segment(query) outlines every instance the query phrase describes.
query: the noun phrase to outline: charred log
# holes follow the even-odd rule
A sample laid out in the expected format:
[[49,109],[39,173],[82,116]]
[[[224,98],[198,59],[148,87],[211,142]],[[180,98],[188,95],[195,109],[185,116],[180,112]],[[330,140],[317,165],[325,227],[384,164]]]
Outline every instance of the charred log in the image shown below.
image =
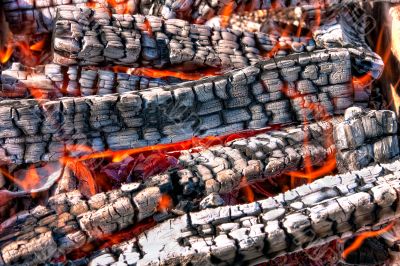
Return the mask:
[[5,98],[32,97],[47,99],[59,98],[63,96],[77,96],[100,95],[135,91],[182,82],[180,78],[150,78],[142,76],[119,72],[115,72],[111,70],[96,68],[88,68],[75,66],[65,67],[54,64],[50,64],[32,69],[24,66],[18,63],[13,63],[10,68],[2,71],[0,78],[0,82],[1,90],[0,95]]
[[94,265],[100,265],[106,258],[109,263],[115,262],[144,265],[150,264],[163,265],[183,264],[200,265],[219,263],[258,263],[293,252],[319,245],[340,238],[346,238],[358,232],[375,228],[399,217],[398,195],[400,162],[397,160],[391,163],[367,167],[361,170],[335,176],[329,176],[271,198],[243,205],[220,207],[187,214],[160,224],[135,239],[112,249],[91,260]]
[[[228,193],[241,187],[241,180],[244,175],[249,183],[276,176],[288,171],[304,167],[305,157],[309,156],[312,164],[319,164],[333,151],[332,138],[332,129],[337,122],[333,119],[332,122],[321,122],[297,128],[290,128],[285,131],[266,133],[246,139],[236,140],[224,146],[215,146],[197,153],[183,152],[180,161],[184,169],[174,169],[165,174],[154,176],[143,183],[134,183],[123,185],[120,189],[98,194],[86,201],[78,191],[59,194],[51,198],[47,207],[40,206],[21,216],[3,223],[1,237],[3,258],[7,264],[17,261],[24,261],[33,256],[38,260],[33,263],[41,263],[77,248],[106,234],[114,233],[148,217],[153,216],[159,220],[169,216],[157,214],[161,196],[168,194],[176,205],[184,206],[187,201],[195,203],[214,193]],[[363,117],[376,126],[385,125],[385,129],[379,132],[383,135],[371,137],[370,142],[378,138],[385,139],[392,134],[393,123],[397,124],[393,116],[385,116],[386,111],[375,111],[377,117],[388,117],[383,121],[372,119],[373,115],[351,117],[347,122],[352,121],[350,128]],[[325,189],[319,194],[318,200],[340,195],[333,188],[328,194]],[[376,158],[375,162],[388,160],[397,155],[391,150],[386,158]],[[22,246],[46,245],[46,249],[23,249]],[[314,201],[317,194],[309,191],[307,201]],[[336,139],[336,143],[343,144],[351,140]],[[185,210],[198,209],[199,205],[193,207]],[[292,194],[291,201],[299,195]],[[289,201],[289,195],[282,198]],[[354,126],[354,132],[360,129]],[[174,209],[172,213],[181,213]],[[38,224],[42,230],[36,230]],[[366,175],[371,172],[364,170]]]
[[222,135],[246,129],[257,129],[270,125],[294,123],[343,113],[345,109],[355,103],[367,103],[365,98],[358,98],[351,88],[350,57],[347,49],[330,49],[271,60],[224,75],[139,92],[101,96],[93,96],[37,102],[32,100],[6,101],[1,102],[1,140],[0,149],[3,160],[16,163],[56,160],[62,156],[69,144],[83,144],[97,151],[108,149],[120,150],[162,143],[168,143],[188,139],[194,136]]

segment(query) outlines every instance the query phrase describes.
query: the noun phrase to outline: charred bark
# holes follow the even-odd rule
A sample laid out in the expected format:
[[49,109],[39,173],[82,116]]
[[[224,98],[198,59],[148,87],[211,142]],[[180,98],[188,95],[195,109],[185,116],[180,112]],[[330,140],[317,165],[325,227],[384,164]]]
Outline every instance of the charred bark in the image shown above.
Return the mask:
[[168,143],[188,139],[194,136],[223,135],[246,129],[256,129],[271,125],[301,122],[341,113],[352,104],[366,104],[368,100],[363,94],[361,98],[353,92],[351,84],[351,63],[348,49],[331,49],[289,56],[263,62],[225,75],[137,92],[99,96],[92,96],[77,98],[65,98],[53,101],[15,100],[1,101],[1,118],[0,147],[2,158],[6,161],[17,164],[41,161],[57,160],[67,150],[65,146],[72,144],[84,144],[96,151],[108,149],[120,150],[162,143]]
[[[182,169],[173,169],[166,173],[152,177],[142,183],[125,184],[120,189],[98,194],[87,200],[77,191],[59,194],[51,198],[47,207],[40,206],[3,223],[1,235],[2,245],[1,253],[6,264],[11,264],[15,261],[23,261],[29,264],[41,263],[80,247],[86,243],[123,229],[152,215],[158,221],[172,216],[158,213],[160,200],[163,195],[169,195],[175,205],[169,215],[200,208],[198,203],[214,193],[228,193],[238,189],[243,185],[242,177],[246,176],[247,184],[276,176],[292,170],[301,169],[307,155],[313,165],[319,165],[334,149],[332,132],[340,131],[340,125],[350,124],[348,128],[356,132],[360,129],[356,124],[364,118],[365,125],[370,131],[378,134],[364,138],[366,143],[371,142],[378,146],[381,139],[398,138],[392,134],[397,123],[390,111],[377,111],[366,115],[351,113],[352,118],[336,125],[337,119],[330,122],[320,122],[296,128],[290,128],[285,130],[257,135],[248,139],[239,139],[222,146],[216,146],[197,152],[182,152],[180,159]],[[307,201],[340,195],[334,188],[330,190],[324,189],[319,192],[308,191]],[[382,157],[376,157],[374,163],[388,161],[398,154],[398,145]],[[339,147],[351,146],[352,138],[334,140]],[[287,206],[298,206],[292,202],[298,195],[287,192],[281,199],[292,201]],[[27,248],[38,244],[45,245],[44,249]],[[341,187],[341,191],[354,190],[355,186]],[[379,132],[373,129],[381,125],[385,125]],[[214,206],[200,203],[201,207]],[[372,172],[364,169],[364,175]],[[33,257],[35,258],[34,263],[28,260]],[[323,185],[322,181],[315,182]],[[342,138],[339,134],[333,135]],[[371,129],[372,124],[376,126]]]
[[150,88],[174,84],[184,81],[178,78],[152,78],[109,70],[100,68],[72,66],[66,67],[54,64],[50,64],[32,69],[24,66],[18,63],[13,63],[11,67],[1,72],[0,81],[1,90],[0,95],[5,98],[32,97],[44,99],[52,99],[59,98],[63,96],[78,96],[101,95],[116,93],[120,93],[143,90]]

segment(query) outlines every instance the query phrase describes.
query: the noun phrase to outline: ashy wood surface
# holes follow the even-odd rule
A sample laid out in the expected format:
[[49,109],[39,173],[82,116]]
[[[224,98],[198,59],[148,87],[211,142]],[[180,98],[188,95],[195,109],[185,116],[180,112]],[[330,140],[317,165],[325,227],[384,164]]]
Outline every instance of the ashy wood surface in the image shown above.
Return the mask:
[[178,78],[153,78],[98,68],[73,66],[65,67],[55,64],[47,64],[33,69],[24,66],[19,63],[13,63],[11,67],[1,72],[0,81],[1,90],[0,95],[5,98],[27,98],[40,94],[40,98],[45,99],[55,99],[64,96],[76,96],[103,95],[115,93],[121,93],[142,90],[162,86],[176,84],[184,81]]
[[[253,10],[277,8],[284,8],[293,7],[299,4],[303,5],[318,6],[325,6],[327,1],[280,1],[273,1],[268,0],[256,1],[239,0],[231,1],[230,4],[225,1],[209,1],[203,0],[197,1],[185,0],[177,1],[169,0],[165,1],[155,0],[149,0],[145,1],[137,0],[124,0],[112,3],[113,5],[106,1],[96,0],[79,0],[49,1],[27,0],[23,1],[11,0],[5,0],[2,5],[8,22],[13,32],[17,34],[44,33],[50,32],[53,28],[53,23],[58,7],[64,5],[84,7],[89,6],[109,9],[112,13],[120,13],[150,15],[162,17],[166,19],[177,18],[198,23],[203,23],[214,16],[220,14],[222,10],[229,8],[234,13],[239,12],[246,7]],[[336,0],[331,2],[335,4]]]
[[212,28],[204,25],[192,24],[184,20],[174,19],[165,20],[159,17],[138,15],[126,15],[110,14],[101,10],[63,6],[58,9],[53,37],[54,55],[53,62],[62,65],[105,65],[103,64],[136,66],[140,65],[160,67],[185,63],[199,66],[240,68],[261,61],[261,54],[267,54],[277,47],[278,42],[282,43],[279,50],[283,56],[289,51],[299,52],[315,50],[315,42],[309,38],[280,38],[259,32],[255,34],[250,32],[245,32],[228,29]]
[[111,259],[131,264],[135,262],[139,265],[173,265],[177,263],[185,265],[203,265],[219,263],[241,263],[260,262],[274,257],[325,243],[338,238],[346,238],[358,231],[370,230],[399,217],[400,162],[396,161],[390,164],[383,164],[365,168],[359,171],[333,176],[328,176],[275,197],[249,204],[215,208],[187,214],[160,224],[140,235],[132,249],[113,254],[105,254]]
[[[286,130],[260,134],[250,138],[235,140],[223,146],[219,145],[196,152],[184,151],[179,159],[181,168],[172,169],[165,173],[151,177],[142,183],[132,183],[123,185],[120,189],[98,194],[86,201],[78,190],[58,194],[50,198],[48,206],[39,206],[30,211],[18,215],[3,223],[0,236],[1,244],[1,253],[6,264],[11,264],[18,261],[30,264],[42,263],[78,248],[107,234],[115,233],[151,216],[158,221],[187,211],[218,206],[224,203],[217,195],[228,193],[238,189],[244,184],[241,182],[244,176],[247,184],[280,175],[285,172],[304,168],[305,157],[308,156],[313,165],[321,164],[330,153],[334,152],[335,146],[353,148],[352,140],[334,132],[340,130],[342,125],[346,125],[346,132],[360,130],[355,125],[357,121],[363,121],[368,130],[372,124],[375,128],[384,125],[379,131],[371,129],[370,134],[364,138],[365,143],[372,143],[377,146],[381,140],[398,137],[392,133],[397,127],[396,119],[391,111],[374,111],[367,114],[352,112],[345,114],[349,118],[343,122],[339,119],[297,127],[291,127]],[[170,214],[157,212],[160,200],[163,195],[169,195],[174,205]],[[375,157],[374,163],[388,161],[398,155],[398,146],[392,148],[385,157]],[[308,201],[320,200],[327,190],[307,196]],[[38,244],[47,246],[39,249],[31,248]],[[332,136],[339,137],[334,146]],[[330,197],[335,189],[326,194]],[[33,262],[29,261],[32,257],[36,258]],[[300,203],[289,205],[298,206]]]
[[75,98],[64,98],[52,101],[18,100],[5,100],[0,103],[0,154],[4,162],[16,164],[43,161],[56,160],[65,153],[65,146],[72,144],[84,144],[96,151],[108,149],[120,150],[157,144],[175,142],[188,139],[194,136],[223,135],[247,129],[257,129],[271,125],[304,122],[335,114],[342,114],[347,107],[354,105],[367,105],[369,95],[354,93],[351,84],[352,77],[349,50],[342,48],[327,50],[321,50],[310,53],[302,53],[261,62],[256,65],[233,71],[221,76],[214,77],[136,92]]

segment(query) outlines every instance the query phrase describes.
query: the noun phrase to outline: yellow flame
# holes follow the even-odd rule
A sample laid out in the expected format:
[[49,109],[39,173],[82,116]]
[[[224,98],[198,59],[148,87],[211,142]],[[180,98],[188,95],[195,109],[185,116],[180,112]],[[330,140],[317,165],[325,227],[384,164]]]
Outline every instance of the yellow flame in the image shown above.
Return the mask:
[[394,87],[391,83],[390,85],[392,96],[393,102],[396,114],[399,115],[400,99],[399,95],[397,94],[395,86]]

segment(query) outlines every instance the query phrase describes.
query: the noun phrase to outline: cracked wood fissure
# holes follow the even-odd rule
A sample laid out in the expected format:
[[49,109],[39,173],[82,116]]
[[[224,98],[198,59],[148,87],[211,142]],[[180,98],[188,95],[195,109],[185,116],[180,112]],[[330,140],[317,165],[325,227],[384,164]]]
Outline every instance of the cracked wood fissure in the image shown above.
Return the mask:
[[186,214],[155,226],[131,241],[115,247],[93,259],[90,265],[102,265],[101,261],[125,263],[131,265],[213,265],[217,263],[243,263],[260,262],[292,252],[323,244],[338,238],[347,238],[359,231],[377,229],[381,225],[398,218],[400,214],[399,202],[400,188],[400,160],[394,162],[367,167],[360,170],[334,176],[328,176],[271,198],[247,204],[214,208]]
[[[110,64],[114,65],[145,66],[162,67],[167,65],[186,64],[194,64],[198,66],[241,68],[245,66],[254,64],[262,59],[262,55],[266,55],[277,47],[279,37],[266,34],[260,32],[254,33],[238,31],[229,29],[212,28],[205,25],[193,24],[183,20],[173,19],[165,20],[161,18],[152,16],[110,14],[101,10],[63,6],[58,9],[53,36],[54,57],[52,62],[64,65],[97,65]],[[310,51],[315,50],[315,42],[309,38],[282,38],[284,44],[279,46],[279,52],[284,55],[289,51],[295,52]],[[291,44],[286,45],[285,40]]]
[[[306,53],[295,54],[266,61],[216,77],[205,78],[198,81],[186,82],[175,85],[128,93],[72,98],[63,98],[52,101],[44,100],[39,103],[34,100],[3,100],[0,104],[0,153],[3,161],[17,164],[60,159],[70,144],[84,144],[96,151],[128,149],[162,143],[168,143],[189,139],[193,136],[224,135],[247,129],[257,129],[271,125],[295,123],[317,119],[323,115],[342,114],[346,108],[352,105],[366,105],[369,97],[368,86],[362,90],[353,91],[350,55],[352,48],[334,48]],[[358,54],[358,61],[373,60],[368,54]]]
[[[309,156],[312,165],[318,165],[335,149],[332,136],[336,137],[335,142],[341,150],[354,150],[363,145],[370,145],[379,148],[387,144],[389,138],[390,148],[381,150],[388,152],[374,154],[373,162],[383,162],[392,159],[398,154],[397,125],[394,113],[390,111],[371,111],[367,113],[347,114],[348,119],[343,122],[337,119],[260,134],[250,138],[235,140],[223,146],[219,145],[197,152],[183,151],[179,159],[182,169],[172,169],[164,174],[156,175],[141,183],[125,184],[119,189],[97,194],[86,201],[78,190],[57,195],[50,198],[48,206],[39,206],[29,211],[18,215],[3,223],[0,237],[2,258],[7,265],[18,261],[30,264],[42,263],[78,248],[91,241],[99,239],[106,234],[111,234],[130,226],[152,215],[158,222],[170,216],[156,212],[161,196],[167,194],[172,198],[177,209],[179,204],[185,211],[198,209],[198,202],[213,193],[228,193],[241,187],[242,177],[246,176],[247,182],[250,183],[277,176],[285,172],[302,168],[305,156]],[[357,134],[357,140],[363,139],[364,143],[355,143],[352,134]],[[308,199],[312,200],[314,196],[309,195]],[[359,122],[364,129],[360,131]],[[368,132],[361,136],[359,132]],[[347,132],[343,136],[340,132]],[[192,206],[187,205],[190,201]]]

